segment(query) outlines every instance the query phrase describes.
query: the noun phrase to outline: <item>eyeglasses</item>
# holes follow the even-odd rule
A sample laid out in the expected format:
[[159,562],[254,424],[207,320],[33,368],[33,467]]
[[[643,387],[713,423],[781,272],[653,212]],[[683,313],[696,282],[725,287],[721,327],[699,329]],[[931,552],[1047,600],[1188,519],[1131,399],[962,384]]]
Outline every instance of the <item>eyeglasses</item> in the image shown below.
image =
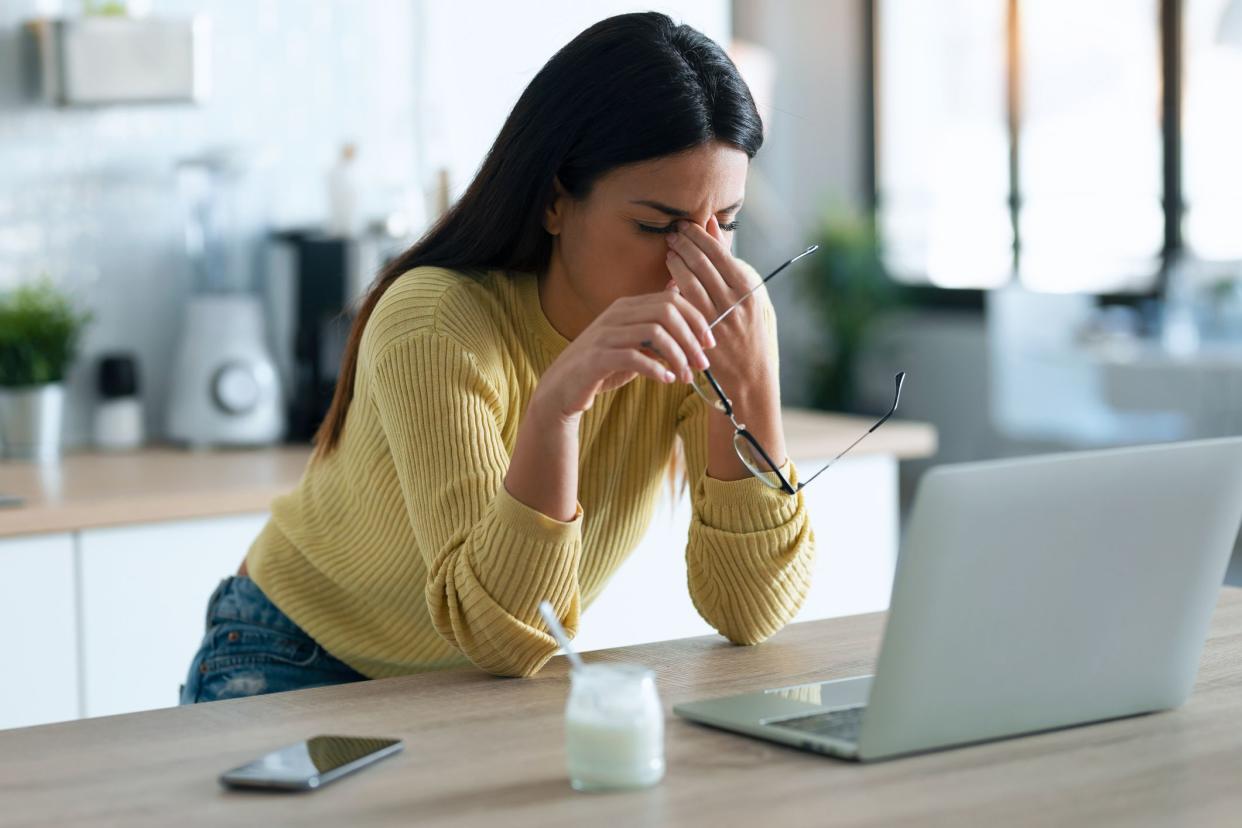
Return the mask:
[[[735,429],[733,445],[739,459],[754,476],[769,487],[780,490],[791,496],[796,494],[850,451],[893,416],[898,406],[906,372],[899,372],[894,376],[895,387],[892,405],[871,427],[811,476],[794,486],[781,472],[778,464],[742,422],[738,421],[731,402],[708,368],[697,373],[692,387],[706,402],[729,418]],[[771,272],[755,286],[716,317],[709,325],[709,329],[714,327],[766,282],[798,260],[816,251],[819,245],[812,245]]]

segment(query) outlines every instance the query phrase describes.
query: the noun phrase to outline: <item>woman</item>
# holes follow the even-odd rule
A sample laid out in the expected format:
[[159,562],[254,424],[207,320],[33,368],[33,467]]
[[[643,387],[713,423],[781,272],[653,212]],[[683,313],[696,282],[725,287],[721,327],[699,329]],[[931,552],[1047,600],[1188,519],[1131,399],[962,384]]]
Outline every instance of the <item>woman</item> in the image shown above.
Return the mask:
[[224,580],[209,603],[207,633],[182,691],[185,703],[473,664],[496,675],[532,676],[557,649],[538,616],[538,603],[549,599],[569,631],[644,533],[680,436],[693,510],[687,553],[689,590],[700,614],[733,643],[752,644],[766,639],[795,615],[809,587],[814,545],[801,498],[770,488],[748,471],[732,445],[733,426],[689,386],[707,365],[753,433],[773,458],[784,458],[772,312],[760,290],[711,330],[707,324],[757,283],[758,275],[729,254],[750,160],[762,144],[762,125],[747,87],[717,43],[656,13],[615,16],[584,31],[550,60],[520,97],[469,190],[432,230],[380,274],[356,317],[332,405],[317,436],[315,454],[295,492],[273,503],[271,519],[248,553],[237,577]]

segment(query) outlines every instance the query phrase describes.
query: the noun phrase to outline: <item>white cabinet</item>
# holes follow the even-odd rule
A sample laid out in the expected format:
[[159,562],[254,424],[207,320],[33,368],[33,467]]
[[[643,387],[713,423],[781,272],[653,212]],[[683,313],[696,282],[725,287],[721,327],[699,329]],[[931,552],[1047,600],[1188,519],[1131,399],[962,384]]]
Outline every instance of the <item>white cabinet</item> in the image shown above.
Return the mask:
[[[810,594],[796,622],[888,610],[899,548],[899,485],[898,462],[892,455],[863,455],[840,461],[806,488],[804,496],[816,538],[816,565]],[[828,461],[799,461],[798,468],[809,475]]]
[[0,728],[18,727],[76,718],[79,714],[78,699],[79,684],[73,538],[70,533],[16,538],[0,541],[0,661],[3,665],[0,683]]
[[[803,490],[816,540],[816,563],[810,593],[795,622],[888,609],[898,549],[898,491],[897,460],[892,455],[864,455],[843,460]],[[691,515],[688,497],[683,496],[674,503],[664,495],[645,537],[593,603],[583,614],[575,645],[583,651],[714,633],[695,610],[689,596],[684,555]],[[800,472],[809,475],[826,463],[811,458],[796,461]]]
[[266,520],[264,513],[83,531],[79,534],[82,595],[84,693],[84,715],[97,716],[177,705],[178,691],[203,634],[205,610],[209,596],[223,577],[233,574]]
[[[28,536],[0,540],[0,728],[174,706],[203,633],[206,602],[221,579],[233,573],[268,518],[265,512],[85,530],[75,533]],[[816,537],[817,557],[812,589],[797,621],[886,609],[897,555],[897,460],[889,454],[849,457],[804,491]],[[688,593],[684,553],[690,518],[689,500],[664,495],[647,535],[583,616],[576,644],[587,650],[713,633],[692,606]],[[814,459],[799,459],[798,468],[808,474],[819,465]]]

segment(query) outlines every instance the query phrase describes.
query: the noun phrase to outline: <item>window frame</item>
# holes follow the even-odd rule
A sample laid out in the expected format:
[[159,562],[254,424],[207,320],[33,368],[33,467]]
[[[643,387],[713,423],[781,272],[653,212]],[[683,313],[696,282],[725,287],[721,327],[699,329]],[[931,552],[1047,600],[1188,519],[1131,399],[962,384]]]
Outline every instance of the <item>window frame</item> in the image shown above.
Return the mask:
[[[1185,249],[1182,227],[1184,212],[1181,123],[1183,66],[1183,0],[1158,0],[1161,86],[1162,207],[1165,218],[1160,263],[1149,291],[1093,294],[1101,303],[1137,306],[1160,300],[1166,291],[1168,267]],[[1013,238],[1013,264],[1009,284],[1015,280],[1021,255],[1020,211],[1022,207],[1019,174],[1021,113],[1020,109],[1021,63],[1013,57],[1019,52],[1018,7],[1023,0],[1007,0],[1007,40],[1006,117],[1009,141],[1009,209]],[[862,41],[864,45],[863,100],[864,157],[863,164],[865,208],[876,222],[882,204],[878,190],[876,114],[877,40],[878,35],[876,0],[861,0]],[[904,286],[913,305],[982,311],[986,288],[947,288],[929,284]]]

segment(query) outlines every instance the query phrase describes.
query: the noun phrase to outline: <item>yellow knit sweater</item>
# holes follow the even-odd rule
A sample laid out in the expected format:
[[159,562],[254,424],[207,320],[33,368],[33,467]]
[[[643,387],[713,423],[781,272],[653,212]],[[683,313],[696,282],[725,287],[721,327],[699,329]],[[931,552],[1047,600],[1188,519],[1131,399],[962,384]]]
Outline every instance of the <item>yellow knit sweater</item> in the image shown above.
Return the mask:
[[706,417],[721,417],[683,384],[664,385],[642,378],[600,396],[583,417],[580,432],[579,513],[570,523],[554,520],[512,498],[502,486],[522,414],[544,370],[568,344],[541,312],[536,278],[529,274],[481,273],[469,275],[436,268],[418,268],[402,276],[387,290],[366,327],[360,350],[355,389],[341,442],[333,453],[311,461],[295,491],[274,501],[270,520],[247,554],[249,573],[270,599],[332,654],[371,678],[472,664],[498,675],[532,675],[558,649],[538,615],[537,604],[548,598],[573,635],[580,617],[643,535],[664,484],[676,434],[684,440],[693,515],[686,552],[690,595],[702,617],[732,642],[747,644],[765,640],[796,615],[810,585],[814,542],[800,494],[793,498],[752,479],[724,482],[706,476]]

